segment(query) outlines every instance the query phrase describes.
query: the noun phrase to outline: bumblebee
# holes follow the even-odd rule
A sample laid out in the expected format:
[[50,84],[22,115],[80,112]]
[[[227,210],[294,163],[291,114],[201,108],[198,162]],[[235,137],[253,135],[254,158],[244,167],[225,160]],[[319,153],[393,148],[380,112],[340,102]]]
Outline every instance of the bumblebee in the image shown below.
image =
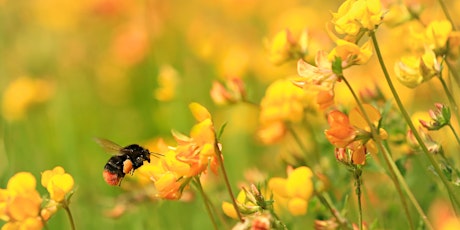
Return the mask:
[[125,147],[122,147],[115,143],[106,139],[95,138],[95,141],[100,145],[108,152],[113,154],[104,167],[103,177],[107,184],[114,186],[121,185],[121,182],[125,175],[129,173],[132,175],[136,169],[142,166],[145,160],[150,163],[150,155],[157,157],[162,155],[158,153],[152,153],[148,150],[136,144],[132,144]]

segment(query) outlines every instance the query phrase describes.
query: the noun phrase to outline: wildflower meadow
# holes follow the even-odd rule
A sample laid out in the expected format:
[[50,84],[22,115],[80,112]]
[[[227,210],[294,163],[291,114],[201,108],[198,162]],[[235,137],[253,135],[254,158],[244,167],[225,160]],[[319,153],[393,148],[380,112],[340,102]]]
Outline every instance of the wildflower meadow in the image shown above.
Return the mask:
[[458,230],[460,224],[460,0],[287,0],[281,1],[241,0],[169,0],[88,0],[74,1],[52,0],[0,0],[0,98],[1,102],[0,165],[0,225],[2,230],[77,229],[184,229],[285,230],[289,229],[352,230],[408,229],[413,230]]

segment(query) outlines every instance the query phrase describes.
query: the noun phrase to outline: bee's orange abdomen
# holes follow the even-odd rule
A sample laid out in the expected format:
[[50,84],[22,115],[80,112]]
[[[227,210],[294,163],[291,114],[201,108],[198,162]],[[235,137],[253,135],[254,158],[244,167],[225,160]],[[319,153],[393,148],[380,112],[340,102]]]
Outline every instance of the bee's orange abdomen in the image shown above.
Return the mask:
[[103,173],[103,177],[107,184],[114,186],[118,185],[120,181],[122,178],[117,175],[117,174],[109,172],[108,170],[104,170]]

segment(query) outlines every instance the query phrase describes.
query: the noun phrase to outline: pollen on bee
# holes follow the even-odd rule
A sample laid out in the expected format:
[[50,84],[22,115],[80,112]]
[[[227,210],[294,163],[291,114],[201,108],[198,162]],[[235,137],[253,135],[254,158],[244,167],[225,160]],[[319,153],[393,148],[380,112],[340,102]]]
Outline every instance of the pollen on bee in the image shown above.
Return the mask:
[[126,175],[127,174],[133,170],[133,165],[131,160],[128,159],[124,161],[123,164],[123,171]]
[[103,177],[107,184],[114,186],[118,185],[122,178],[120,177],[116,174],[110,172],[106,170],[104,170],[103,173]]

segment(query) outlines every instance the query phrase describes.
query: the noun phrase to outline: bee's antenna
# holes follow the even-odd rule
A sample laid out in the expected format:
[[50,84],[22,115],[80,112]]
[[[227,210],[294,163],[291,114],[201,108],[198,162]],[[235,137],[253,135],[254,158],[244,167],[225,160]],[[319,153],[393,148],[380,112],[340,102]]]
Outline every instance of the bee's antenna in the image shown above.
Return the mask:
[[164,154],[159,153],[155,152],[148,152],[155,157],[158,157],[156,158],[160,157],[164,157]]

